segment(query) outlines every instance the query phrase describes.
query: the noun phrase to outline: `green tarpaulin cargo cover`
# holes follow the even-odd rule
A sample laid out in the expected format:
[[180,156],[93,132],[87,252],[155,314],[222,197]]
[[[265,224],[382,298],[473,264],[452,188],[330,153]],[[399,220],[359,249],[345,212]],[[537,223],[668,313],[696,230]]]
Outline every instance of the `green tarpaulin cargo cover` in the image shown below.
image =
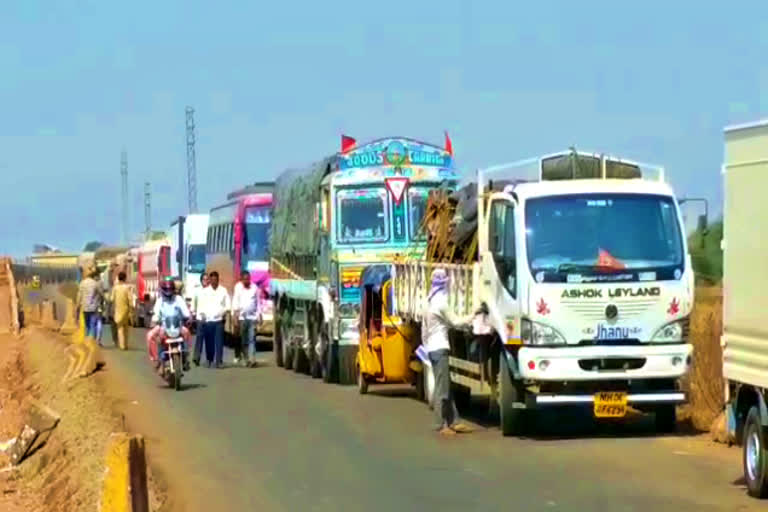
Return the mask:
[[282,261],[284,255],[302,256],[316,255],[318,238],[315,222],[315,213],[316,205],[320,200],[320,184],[325,176],[333,166],[336,159],[335,155],[317,162],[306,168],[286,170],[276,179],[274,193],[274,207],[270,238],[271,256]]

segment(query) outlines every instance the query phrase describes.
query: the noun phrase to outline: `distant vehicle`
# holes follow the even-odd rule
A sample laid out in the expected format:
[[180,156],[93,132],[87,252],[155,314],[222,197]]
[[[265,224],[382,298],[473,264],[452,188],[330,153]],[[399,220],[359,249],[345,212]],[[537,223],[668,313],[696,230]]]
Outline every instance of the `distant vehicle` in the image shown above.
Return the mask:
[[182,293],[187,302],[191,302],[195,290],[201,286],[200,278],[206,267],[206,248],[209,214],[191,214],[186,217],[182,216],[172,223],[167,235],[171,250],[171,275],[182,283]]
[[749,494],[754,497],[768,498],[768,324],[765,319],[768,306],[764,293],[768,285],[768,274],[765,270],[765,259],[768,252],[768,205],[763,197],[768,180],[768,119],[751,124],[725,128],[724,201],[724,233],[722,245],[724,251],[723,304],[723,373],[726,380],[725,392],[727,424],[730,436],[743,446],[743,470]]
[[[252,281],[262,289],[264,311],[263,320],[258,334],[271,335],[273,322],[272,313],[272,302],[269,298],[270,277],[268,260],[269,234],[272,218],[273,197],[271,193],[242,194],[226,204],[213,208],[209,216],[206,253],[206,271],[210,272],[214,271],[218,272],[221,284],[232,294],[241,272],[246,270],[250,273]],[[233,327],[229,321],[225,329],[227,333],[234,335]]]
[[161,280],[171,275],[171,249],[168,240],[156,240],[147,242],[137,250],[137,259],[136,291],[137,295],[136,306],[137,324],[141,327],[149,327],[153,308]]

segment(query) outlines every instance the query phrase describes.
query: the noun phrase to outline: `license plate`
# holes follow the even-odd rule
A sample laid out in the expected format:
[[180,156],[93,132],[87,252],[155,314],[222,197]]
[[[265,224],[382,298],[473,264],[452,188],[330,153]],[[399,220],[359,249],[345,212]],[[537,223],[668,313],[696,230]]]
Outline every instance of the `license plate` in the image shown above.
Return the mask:
[[599,392],[594,395],[594,416],[600,418],[619,418],[626,416],[627,404],[627,394],[623,392]]

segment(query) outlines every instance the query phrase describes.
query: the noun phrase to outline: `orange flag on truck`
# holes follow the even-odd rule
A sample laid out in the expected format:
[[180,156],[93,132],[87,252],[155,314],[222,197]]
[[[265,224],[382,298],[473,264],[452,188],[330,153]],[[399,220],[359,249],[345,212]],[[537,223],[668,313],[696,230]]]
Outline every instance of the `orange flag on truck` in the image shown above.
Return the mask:
[[609,269],[621,270],[626,268],[626,265],[619,260],[614,257],[607,251],[603,249],[599,248],[599,252],[598,256],[597,267]]

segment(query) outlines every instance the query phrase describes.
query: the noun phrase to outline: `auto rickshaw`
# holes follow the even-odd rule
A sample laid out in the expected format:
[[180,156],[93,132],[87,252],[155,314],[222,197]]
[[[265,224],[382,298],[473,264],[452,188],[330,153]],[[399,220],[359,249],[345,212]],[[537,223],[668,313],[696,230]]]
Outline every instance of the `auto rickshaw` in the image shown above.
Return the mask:
[[393,314],[393,304],[394,296],[389,265],[374,265],[366,268],[360,277],[361,302],[359,330],[360,334],[359,349],[357,358],[358,376],[358,387],[361,394],[367,393],[369,384],[383,384],[388,383],[397,384],[414,383],[415,375],[411,364],[415,358],[414,351],[420,341],[418,332],[408,323]]

